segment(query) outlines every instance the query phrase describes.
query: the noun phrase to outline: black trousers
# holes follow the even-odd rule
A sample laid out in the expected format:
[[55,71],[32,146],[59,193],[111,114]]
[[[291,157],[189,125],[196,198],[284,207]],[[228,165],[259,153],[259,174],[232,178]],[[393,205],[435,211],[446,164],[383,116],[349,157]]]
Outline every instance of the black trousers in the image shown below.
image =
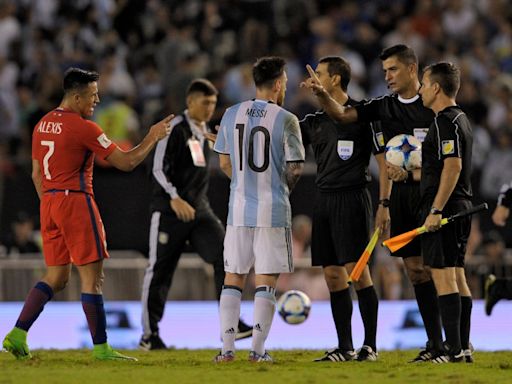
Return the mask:
[[203,260],[213,266],[217,298],[219,298],[225,275],[223,263],[223,243],[225,230],[221,222],[211,210],[196,211],[196,219],[187,223],[180,220],[175,216],[169,213],[154,211],[151,220],[149,247],[149,264],[145,273],[142,294],[142,322],[144,335],[148,337],[151,333],[158,332],[158,324],[163,317],[165,305],[172,282],[173,276],[187,240]]

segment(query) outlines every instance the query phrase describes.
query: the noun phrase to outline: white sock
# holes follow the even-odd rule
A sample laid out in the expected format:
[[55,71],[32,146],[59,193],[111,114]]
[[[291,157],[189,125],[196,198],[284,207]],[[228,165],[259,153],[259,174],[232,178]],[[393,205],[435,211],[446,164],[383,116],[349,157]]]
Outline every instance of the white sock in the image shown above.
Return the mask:
[[254,321],[252,341],[252,350],[262,356],[265,352],[265,347],[264,345],[269,333],[274,316],[276,299],[275,296],[275,288],[268,286],[257,286],[254,301]]
[[220,319],[221,337],[223,342],[222,353],[235,350],[235,338],[237,331],[240,311],[242,291],[236,287],[230,286],[225,286],[221,292],[220,301]]

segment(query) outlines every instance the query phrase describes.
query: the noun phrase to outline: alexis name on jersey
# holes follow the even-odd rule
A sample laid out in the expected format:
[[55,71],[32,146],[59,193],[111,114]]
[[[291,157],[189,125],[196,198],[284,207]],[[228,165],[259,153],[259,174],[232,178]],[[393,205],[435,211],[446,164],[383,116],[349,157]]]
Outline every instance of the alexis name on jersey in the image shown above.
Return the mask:
[[42,121],[41,121],[37,129],[38,132],[43,133],[60,134],[62,131],[62,122]]

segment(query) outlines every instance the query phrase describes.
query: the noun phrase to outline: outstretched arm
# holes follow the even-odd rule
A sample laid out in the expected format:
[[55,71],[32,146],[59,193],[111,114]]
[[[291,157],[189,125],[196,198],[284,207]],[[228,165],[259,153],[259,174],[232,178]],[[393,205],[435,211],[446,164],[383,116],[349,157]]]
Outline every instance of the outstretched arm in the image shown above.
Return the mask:
[[154,147],[158,141],[167,136],[171,131],[170,121],[174,118],[174,115],[170,115],[165,118],[151,127],[149,133],[144,138],[140,144],[128,151],[124,151],[118,148],[117,148],[105,159],[113,166],[123,171],[131,171],[144,160]]
[[323,110],[332,118],[344,124],[355,122],[358,118],[357,110],[352,107],[344,107],[334,100],[322,85],[318,77],[313,69],[310,65],[306,65],[310,78],[300,84],[301,87],[310,89],[317,97]]

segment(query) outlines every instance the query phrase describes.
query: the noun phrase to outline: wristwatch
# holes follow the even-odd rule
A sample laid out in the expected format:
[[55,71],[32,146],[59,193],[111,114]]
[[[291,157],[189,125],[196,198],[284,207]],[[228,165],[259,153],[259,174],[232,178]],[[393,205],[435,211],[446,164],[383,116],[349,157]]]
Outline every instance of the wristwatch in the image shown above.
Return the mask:
[[390,206],[390,200],[388,198],[384,198],[384,199],[379,200],[378,204],[381,205],[386,208]]
[[434,207],[431,207],[430,212],[430,214],[435,215],[442,215],[442,211]]

